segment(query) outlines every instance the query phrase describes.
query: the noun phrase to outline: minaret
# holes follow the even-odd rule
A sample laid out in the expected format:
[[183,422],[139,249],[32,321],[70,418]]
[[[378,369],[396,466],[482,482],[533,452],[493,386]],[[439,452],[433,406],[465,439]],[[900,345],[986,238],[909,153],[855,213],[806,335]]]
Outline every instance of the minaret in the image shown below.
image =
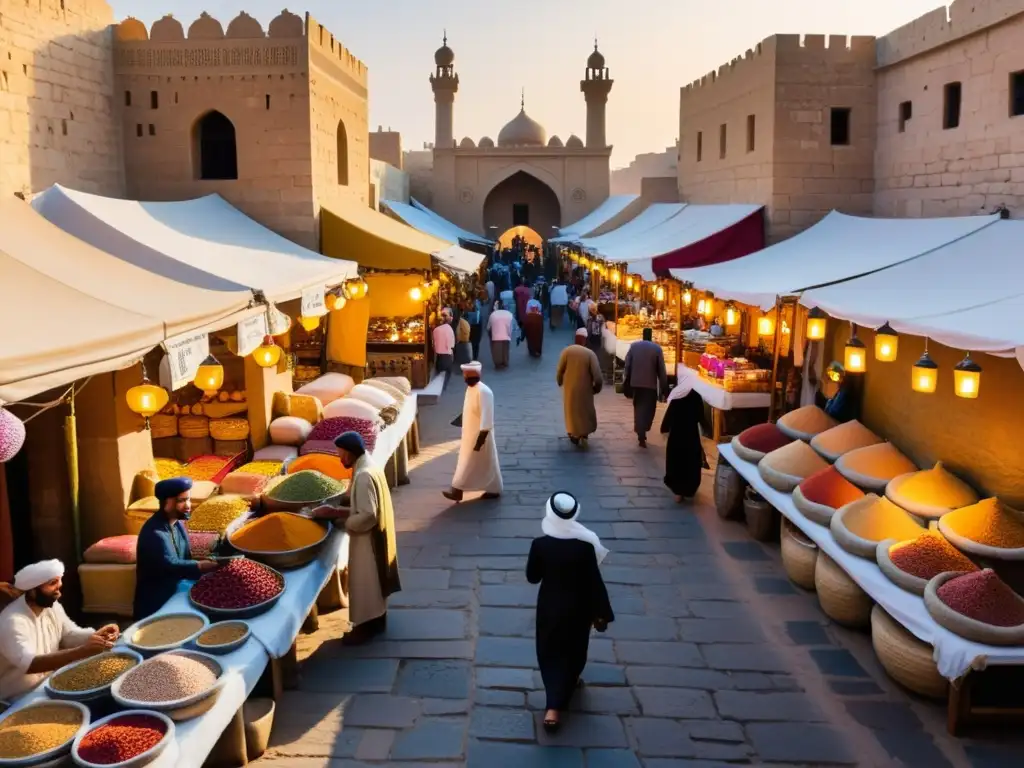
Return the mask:
[[594,50],[588,58],[585,79],[581,81],[580,86],[585,97],[587,108],[586,143],[587,148],[607,148],[606,133],[606,102],[614,81],[610,77],[603,55],[598,50],[596,38]]
[[435,73],[429,77],[435,100],[435,148],[450,148],[454,146],[453,118],[454,97],[458,89],[459,79],[454,70],[454,53],[448,46],[445,31],[442,47],[435,52]]

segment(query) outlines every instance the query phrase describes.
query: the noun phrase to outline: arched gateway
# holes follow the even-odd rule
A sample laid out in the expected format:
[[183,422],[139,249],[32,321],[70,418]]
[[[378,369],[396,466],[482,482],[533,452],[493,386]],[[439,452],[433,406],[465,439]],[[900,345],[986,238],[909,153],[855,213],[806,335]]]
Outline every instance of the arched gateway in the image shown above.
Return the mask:
[[545,239],[551,237],[561,222],[561,208],[555,192],[546,184],[529,173],[518,171],[497,184],[486,196],[483,208],[483,231],[500,234],[514,227],[528,227]]

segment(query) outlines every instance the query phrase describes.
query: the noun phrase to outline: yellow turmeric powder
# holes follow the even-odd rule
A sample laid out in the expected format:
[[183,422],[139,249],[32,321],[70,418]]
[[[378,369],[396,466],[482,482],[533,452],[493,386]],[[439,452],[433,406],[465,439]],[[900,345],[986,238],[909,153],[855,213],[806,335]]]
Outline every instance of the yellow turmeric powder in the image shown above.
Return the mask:
[[1024,525],[1010,511],[1006,510],[996,498],[990,498],[973,505],[954,510],[943,517],[941,522],[953,533],[971,541],[993,547],[1012,549],[1024,547]]
[[232,544],[244,550],[261,553],[286,552],[303,548],[317,543],[324,538],[325,529],[316,522],[293,514],[277,512],[267,515],[251,522],[242,527],[231,536],[230,540]]
[[877,542],[890,538],[900,540],[913,539],[922,534],[924,529],[913,520],[907,513],[887,499],[871,495],[853,503],[857,506],[843,515],[843,523],[849,532],[866,540]]

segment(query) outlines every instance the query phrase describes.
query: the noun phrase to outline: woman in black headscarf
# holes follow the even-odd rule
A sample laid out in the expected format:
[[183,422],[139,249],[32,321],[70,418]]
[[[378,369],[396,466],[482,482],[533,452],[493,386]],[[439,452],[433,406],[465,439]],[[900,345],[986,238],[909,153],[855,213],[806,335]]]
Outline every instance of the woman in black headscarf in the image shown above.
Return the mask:
[[615,618],[598,565],[608,553],[596,535],[578,522],[579,504],[571,494],[559,491],[548,499],[542,527],[544,535],[534,540],[530,550],[526,572],[529,583],[541,585],[538,595],[535,638],[538,661],[546,693],[545,731],[556,732],[560,724],[560,713],[567,710],[587,660],[591,626],[602,633]]

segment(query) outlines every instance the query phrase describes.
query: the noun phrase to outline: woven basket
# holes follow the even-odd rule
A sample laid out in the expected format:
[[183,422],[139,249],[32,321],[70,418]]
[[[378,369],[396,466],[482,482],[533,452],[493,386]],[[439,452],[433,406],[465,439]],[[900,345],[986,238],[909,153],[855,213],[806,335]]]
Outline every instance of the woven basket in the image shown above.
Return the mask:
[[818,547],[788,520],[784,520],[781,541],[781,552],[782,562],[788,576],[797,585],[805,589],[814,591],[815,587],[815,576],[816,564],[819,554]]
[[719,458],[716,470],[714,490],[714,497],[718,516],[723,519],[730,520],[736,520],[741,518],[743,514],[743,495],[746,484],[741,475],[723,459]]
[[213,454],[222,457],[233,457],[239,454],[248,452],[248,440],[216,440],[213,444]]
[[204,416],[190,416],[179,417],[178,422],[178,431],[180,436],[184,438],[195,439],[200,439],[209,437],[210,433],[209,428],[209,419]]
[[241,441],[248,438],[250,430],[249,422],[245,419],[239,418],[210,419],[209,426],[209,434],[214,440],[223,441]]
[[[955,611],[944,603],[937,595],[937,591],[946,581],[965,574],[957,572],[948,572],[937,575],[929,581],[924,594],[924,602],[929,615],[941,626],[962,638],[986,645],[1003,646],[1015,646],[1024,645],[1024,625],[1013,627],[1000,627],[978,621]],[[1016,596],[1017,600],[1024,604],[1024,598]]]
[[174,437],[178,435],[178,417],[173,414],[156,414],[150,418],[151,439],[156,439]]
[[867,628],[870,623],[870,615],[873,603],[870,597],[827,555],[820,553],[816,563],[815,574],[815,586],[821,607],[825,614],[838,623],[851,628]]
[[933,657],[933,648],[910,634],[877,604],[872,610],[870,618],[872,643],[879,662],[893,680],[914,693],[933,699],[945,699],[948,692],[948,682],[939,672]]
[[805,496],[798,485],[792,492],[792,498],[795,507],[807,517],[811,521],[826,527],[830,525],[831,519],[837,510],[819,503],[810,501]]
[[748,487],[745,492],[743,502],[744,515],[748,531],[753,539],[759,541],[772,541],[778,539],[781,515],[765,500],[758,495],[753,489]]

